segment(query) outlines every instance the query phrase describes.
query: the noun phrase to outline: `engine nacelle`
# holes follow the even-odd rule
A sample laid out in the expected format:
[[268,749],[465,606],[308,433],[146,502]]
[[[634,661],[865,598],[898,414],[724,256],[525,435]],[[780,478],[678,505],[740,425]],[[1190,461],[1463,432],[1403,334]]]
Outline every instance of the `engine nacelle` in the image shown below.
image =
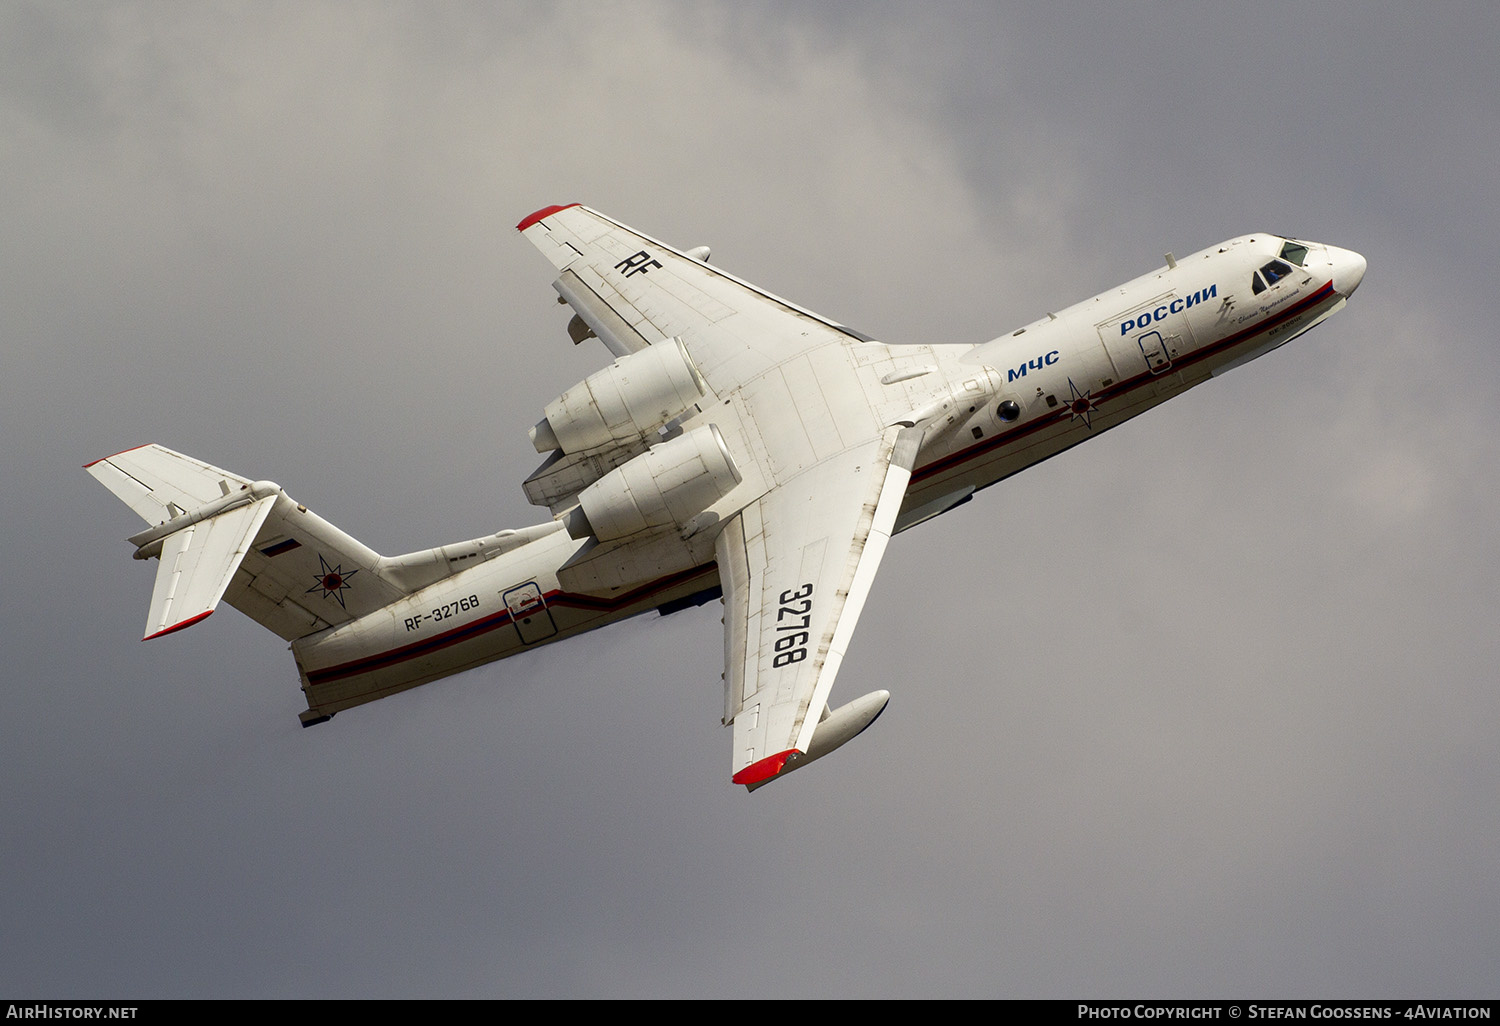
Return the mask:
[[694,429],[659,444],[590,485],[579,494],[579,506],[564,520],[570,536],[579,539],[591,536],[604,543],[652,528],[671,526],[682,527],[736,487],[743,479],[716,426],[709,424]]
[[638,438],[664,425],[696,404],[709,390],[679,337],[662,340],[625,356],[592,375],[547,405],[544,418],[529,432],[536,450],[544,454],[556,449],[571,453]]

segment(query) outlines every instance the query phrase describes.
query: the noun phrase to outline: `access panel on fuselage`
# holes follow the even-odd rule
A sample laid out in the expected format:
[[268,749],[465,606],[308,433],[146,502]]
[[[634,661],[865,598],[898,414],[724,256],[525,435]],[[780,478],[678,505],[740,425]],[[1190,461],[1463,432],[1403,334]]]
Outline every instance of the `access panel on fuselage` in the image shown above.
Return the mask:
[[557,628],[539,586],[534,582],[529,582],[505,592],[503,597],[522,644],[533,644],[551,637],[557,634]]
[[1099,333],[1120,381],[1127,381],[1145,374],[1158,375],[1170,370],[1174,361],[1193,348],[1193,337],[1187,319],[1187,309],[1202,302],[1203,296],[1197,294],[1184,298],[1173,291],[1153,298],[1099,325]]

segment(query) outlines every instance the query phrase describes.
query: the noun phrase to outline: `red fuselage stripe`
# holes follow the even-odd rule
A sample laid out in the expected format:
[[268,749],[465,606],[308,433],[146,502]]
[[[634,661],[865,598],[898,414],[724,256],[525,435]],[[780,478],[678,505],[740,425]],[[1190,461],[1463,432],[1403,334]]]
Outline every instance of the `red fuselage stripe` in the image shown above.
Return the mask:
[[[451,647],[515,622],[508,610],[476,620],[440,634],[381,653],[305,673],[308,684],[317,685],[383,669]],[[710,563],[654,581],[622,596],[607,599],[555,590],[543,596],[546,608],[562,606],[604,613],[623,609],[718,569]],[[954,468],[1053,425],[1070,416],[1065,404],[1056,413],[938,460],[915,471],[910,479],[914,482]],[[1306,311],[1335,295],[1331,281],[1313,295],[1270,318],[1173,363],[1174,371],[1230,349]],[[1161,376],[1147,372],[1112,386],[1099,394],[1099,401],[1117,398]],[[531,223],[566,207],[552,207],[538,212],[526,220]]]
[[[1162,376],[1192,365],[1219,354],[1310,310],[1336,294],[1330,281],[1314,294],[1265,320],[1174,362],[1171,367],[1155,374],[1148,371],[1127,380],[1116,383],[1093,397],[1098,404],[1120,397]],[[1066,404],[1061,404],[1053,414],[1042,417],[1024,426],[998,434],[979,444],[949,455],[917,469],[912,475],[913,483],[954,468],[987,453],[1069,419],[1072,415]]]
[[[516,619],[507,609],[433,636],[381,653],[325,668],[305,672],[309,684],[317,685],[386,668],[405,661],[434,653],[514,623]],[[628,607],[648,599],[654,594],[673,588],[697,577],[716,570],[715,564],[706,564],[663,578],[614,599],[601,599],[593,596],[577,595],[555,590],[543,596],[544,608],[569,607],[606,613]]]

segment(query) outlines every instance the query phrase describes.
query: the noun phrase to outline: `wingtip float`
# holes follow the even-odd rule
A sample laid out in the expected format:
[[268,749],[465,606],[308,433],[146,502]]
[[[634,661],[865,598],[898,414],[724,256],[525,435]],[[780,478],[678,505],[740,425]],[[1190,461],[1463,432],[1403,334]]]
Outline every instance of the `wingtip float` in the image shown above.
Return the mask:
[[793,750],[763,759],[735,775],[732,782],[745,786],[749,792],[753,792],[831,753],[856,737],[876,721],[890,701],[890,691],[879,690],[863,696],[835,710],[826,710],[815,731],[813,739],[806,753]]

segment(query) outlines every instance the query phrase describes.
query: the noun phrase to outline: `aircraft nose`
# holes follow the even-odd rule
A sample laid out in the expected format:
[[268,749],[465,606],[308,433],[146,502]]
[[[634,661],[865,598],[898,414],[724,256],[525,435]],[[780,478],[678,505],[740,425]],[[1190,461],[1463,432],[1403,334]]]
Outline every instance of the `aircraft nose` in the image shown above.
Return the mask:
[[1357,289],[1361,282],[1367,267],[1366,259],[1357,252],[1328,245],[1327,249],[1333,265],[1333,284],[1336,291],[1347,298]]

